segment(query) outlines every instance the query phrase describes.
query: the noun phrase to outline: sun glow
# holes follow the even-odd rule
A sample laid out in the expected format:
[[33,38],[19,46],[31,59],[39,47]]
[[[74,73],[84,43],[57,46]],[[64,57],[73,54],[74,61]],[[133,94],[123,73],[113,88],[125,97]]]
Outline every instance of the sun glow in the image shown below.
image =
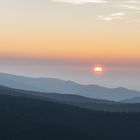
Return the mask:
[[103,68],[101,66],[97,66],[94,68],[94,72],[97,73],[102,73],[103,72]]

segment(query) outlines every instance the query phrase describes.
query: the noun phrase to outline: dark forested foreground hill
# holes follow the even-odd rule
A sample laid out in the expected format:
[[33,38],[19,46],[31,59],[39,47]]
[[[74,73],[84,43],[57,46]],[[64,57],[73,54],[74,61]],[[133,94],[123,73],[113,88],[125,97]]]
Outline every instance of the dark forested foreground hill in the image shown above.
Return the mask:
[[19,97],[1,94],[0,95],[0,139],[3,140],[140,140],[140,113],[116,113],[98,112],[80,108],[62,104],[30,98],[28,97]]

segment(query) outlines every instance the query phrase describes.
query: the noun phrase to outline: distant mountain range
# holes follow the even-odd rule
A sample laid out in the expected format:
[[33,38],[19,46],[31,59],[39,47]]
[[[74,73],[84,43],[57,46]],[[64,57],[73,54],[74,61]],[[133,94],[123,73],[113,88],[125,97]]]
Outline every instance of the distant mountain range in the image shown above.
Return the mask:
[[65,94],[69,94],[85,96],[85,97],[98,99],[114,101],[119,101],[129,99],[129,98],[140,97],[140,93],[139,91],[131,90],[126,89],[122,87],[114,88],[114,89],[102,87],[97,85],[81,85],[71,81],[66,81],[58,79],[50,78],[31,78],[22,76],[12,75],[8,74],[0,73],[0,85],[2,85],[10,87],[24,90],[28,90],[42,92],[48,92]]
[[[140,140],[140,112],[127,112],[127,113],[122,112],[118,112],[112,113],[114,112],[95,111],[90,109],[86,109],[78,106],[65,104],[63,101],[71,101],[79,103],[83,103],[87,102],[92,103],[96,102],[103,107],[107,104],[110,105],[111,102],[95,100],[90,99],[75,95],[65,95],[57,94],[41,93],[29,91],[18,90],[1,86],[0,87],[0,139],[3,140],[64,140],[104,140],[102,139],[109,140]],[[137,108],[140,111],[140,104],[136,104]],[[126,107],[130,109],[132,105]],[[113,101],[112,104],[117,105]],[[119,104],[122,108],[121,104]]]
[[10,88],[2,86],[0,86],[0,94],[2,95],[6,95],[10,96],[23,98],[23,97],[40,100],[41,101],[47,101],[55,103],[59,103],[67,105],[69,105],[82,108],[99,111],[116,112],[140,112],[140,104],[132,104],[116,102],[112,101],[102,100],[97,99],[89,98],[83,96],[77,95],[66,94],[48,93],[39,92],[31,91],[27,91]]

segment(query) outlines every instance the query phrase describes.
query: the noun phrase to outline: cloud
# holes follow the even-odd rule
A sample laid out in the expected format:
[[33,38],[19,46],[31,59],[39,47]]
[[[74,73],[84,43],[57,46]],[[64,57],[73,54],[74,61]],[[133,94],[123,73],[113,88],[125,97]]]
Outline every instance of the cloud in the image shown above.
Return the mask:
[[[95,19],[99,20],[110,21],[115,20],[124,19],[124,17],[128,20],[136,20],[137,17],[138,19],[138,15],[140,11],[140,0],[53,0],[51,1],[58,2],[67,3],[71,4],[80,5],[88,3],[92,3],[96,4],[96,7],[94,7],[93,17],[98,17]],[[114,13],[116,12],[114,11],[122,11],[120,12]],[[124,15],[128,14],[127,15],[127,16]],[[110,15],[109,13],[110,11]]]
[[97,18],[98,20],[111,21],[115,19],[123,19],[125,15],[125,13],[121,12],[117,12],[119,13],[113,13],[107,16],[98,16]]
[[140,10],[140,8],[136,6],[132,5],[119,5],[119,7],[121,7],[125,9],[138,10]]
[[124,16],[126,14],[122,12],[117,12],[119,13],[112,13],[111,16],[113,17]]
[[97,18],[98,20],[111,21],[113,19],[110,17],[98,16]]
[[128,0],[130,1],[124,1],[124,3],[135,4],[136,4],[140,3],[140,1],[132,0]]
[[54,0],[52,1],[58,2],[62,2],[75,4],[79,4],[92,3],[101,4],[108,3],[108,1],[104,0]]

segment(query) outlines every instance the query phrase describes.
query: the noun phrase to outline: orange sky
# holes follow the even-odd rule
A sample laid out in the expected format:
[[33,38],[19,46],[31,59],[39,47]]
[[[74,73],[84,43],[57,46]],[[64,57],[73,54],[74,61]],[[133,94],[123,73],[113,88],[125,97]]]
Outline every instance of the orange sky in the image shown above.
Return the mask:
[[25,31],[9,34],[11,33],[8,33],[4,36],[1,35],[0,42],[0,47],[1,45],[0,52],[1,56],[26,57],[39,58],[67,58],[96,59],[101,59],[105,60],[112,59],[140,59],[140,43],[138,35],[140,35],[133,32],[126,33],[120,32],[115,32],[111,33],[103,32],[100,31],[100,35],[98,31],[92,32],[69,32],[71,31],[64,32],[60,32],[56,31],[52,32],[42,31],[29,31],[23,30]]
[[[19,1],[13,0],[12,4],[9,0],[9,3],[1,2],[0,12],[3,13],[0,24],[0,56],[14,57],[37,58],[61,58],[65,59],[67,58],[72,59],[76,58],[79,59],[102,60],[100,61],[120,59],[121,60],[132,60],[136,61],[140,60],[140,43],[139,38],[140,34],[139,13],[140,12],[138,9],[140,5],[133,3],[133,7],[135,6],[133,10],[126,7],[112,7],[117,5],[111,0],[106,4],[100,5],[100,3],[87,4],[82,4],[76,3],[76,5],[72,4],[67,4],[54,2],[50,0],[44,2],[44,1],[39,2],[39,0]],[[122,3],[120,2],[118,6]]]

